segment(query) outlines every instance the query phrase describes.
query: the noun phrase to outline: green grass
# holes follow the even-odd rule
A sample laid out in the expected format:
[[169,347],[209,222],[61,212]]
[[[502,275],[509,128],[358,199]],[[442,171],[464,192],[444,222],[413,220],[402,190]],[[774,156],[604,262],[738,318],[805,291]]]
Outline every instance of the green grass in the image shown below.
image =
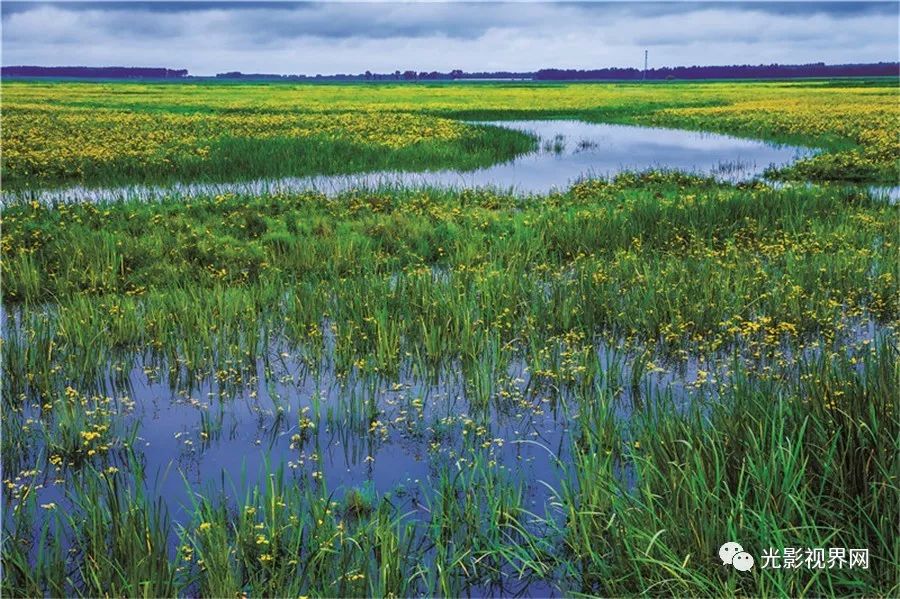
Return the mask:
[[194,183],[321,175],[333,175],[400,170],[421,171],[451,168],[470,170],[508,160],[533,148],[534,138],[524,133],[498,127],[473,125],[466,136],[453,141],[425,141],[395,149],[324,137],[279,137],[260,139],[244,137],[221,137],[210,143],[208,155],[202,157],[185,153],[173,153],[165,163],[148,163],[131,156],[123,155],[102,163],[84,162],[79,178],[74,179],[70,176],[42,177],[38,182],[33,175],[4,176],[5,190],[25,190],[38,188],[61,187],[84,181],[95,187],[125,187],[139,183],[166,184],[190,182]]
[[[636,444],[625,451],[634,470],[631,484],[623,484],[619,456],[608,452],[610,438],[620,426],[610,414],[610,400],[586,401],[572,467],[572,485],[564,490],[559,501],[566,511],[567,572],[587,594],[632,597],[653,588],[656,595],[840,596],[895,593],[898,587],[898,544],[890,531],[897,517],[896,447],[899,440],[894,399],[898,391],[897,346],[888,343],[865,357],[861,365],[853,365],[845,356],[805,360],[793,380],[763,381],[748,375],[736,364],[731,390],[721,395],[693,402],[683,409],[664,399],[652,409],[638,411],[624,428]],[[867,571],[761,569],[759,557],[769,547],[868,547],[875,558]],[[710,558],[724,539],[736,539],[758,559],[753,576],[739,577]]]
[[[644,405],[624,420],[615,416],[622,380],[611,369],[597,370],[557,389],[556,399],[574,414],[569,460],[560,463],[563,479],[546,511],[526,508],[521,484],[490,464],[488,454],[472,441],[462,447],[470,459],[465,467],[440,466],[422,509],[404,510],[396,496],[351,488],[342,497],[315,481],[290,479],[280,467],[263,472],[262,484],[196,489],[188,520],[173,527],[162,504],[143,492],[141,463],[131,457],[118,473],[87,467],[75,475],[73,507],[65,513],[51,510],[34,537],[35,497],[17,500],[4,519],[4,594],[11,596],[103,594],[165,596],[196,594],[203,596],[264,595],[362,596],[459,595],[475,586],[545,580],[567,594],[599,596],[667,595],[842,596],[893,595],[900,587],[897,566],[900,549],[892,532],[898,518],[897,443],[898,350],[892,342],[882,340],[856,357],[843,353],[802,359],[793,377],[762,377],[738,364],[715,394],[698,393],[686,408],[665,393],[644,392]],[[746,577],[721,566],[715,555],[719,544],[735,538],[757,556],[770,547],[863,547],[871,550],[868,570],[756,570]],[[63,543],[75,549],[63,568]]]
[[[303,326],[314,325],[325,311],[336,321],[340,339],[397,350],[388,327],[395,326],[412,347],[421,347],[437,325],[442,353],[466,353],[466,330],[477,320],[511,338],[538,332],[558,333],[576,329],[592,334],[603,330],[652,342],[688,343],[700,336],[712,350],[736,337],[734,332],[760,332],[753,322],[793,334],[832,331],[845,312],[866,310],[882,318],[896,318],[897,266],[885,258],[896,246],[897,208],[849,191],[720,187],[709,182],[664,174],[579,185],[567,194],[526,199],[483,192],[362,192],[333,199],[313,194],[249,197],[229,196],[185,202],[89,204],[48,208],[26,204],[9,207],[5,212],[3,273],[6,299],[31,304],[62,300],[61,331],[87,346],[89,338],[72,321],[107,323],[115,310],[107,336],[116,343],[143,342],[179,325],[160,316],[180,303],[198,307],[179,311],[183,318],[217,308],[202,297],[240,299],[250,313],[287,309],[281,294],[295,295],[305,313],[297,316]],[[446,280],[433,280],[432,269],[450,273]],[[226,329],[235,322],[223,317],[218,324]],[[406,273],[394,286],[394,273]],[[399,312],[403,319],[384,320]]]
[[[564,194],[527,198],[483,192],[360,192],[331,199],[313,194],[50,206],[22,203],[4,210],[3,288],[19,324],[4,327],[4,471],[47,470],[49,455],[62,458],[75,504],[67,515],[37,507],[28,477],[15,481],[5,496],[4,593],[13,596],[41,594],[204,595],[455,595],[497,584],[545,583],[568,593],[598,595],[890,595],[898,591],[898,547],[890,531],[897,518],[897,347],[889,328],[874,347],[854,342],[854,320],[889,323],[897,318],[896,208],[852,189],[735,187],[678,175],[650,174],[581,184]],[[236,485],[229,501],[213,488],[200,490],[189,521],[174,522],[143,487],[136,436],[98,381],[125,376],[140,355],[178,390],[214,378],[226,393],[239,393],[257,373],[257,359],[272,373],[271,342],[281,337],[305,369],[371,381],[330,407],[295,416],[277,413],[315,431],[323,426],[374,443],[371,423],[380,418],[378,386],[406,372],[426,383],[458,371],[474,422],[488,439],[498,435],[488,415],[506,405],[504,375],[517,359],[527,364],[532,377],[524,400],[558,405],[572,430],[550,506],[526,508],[521,481],[495,467],[478,437],[462,443],[466,469],[438,460],[421,509],[409,514],[387,495],[356,488],[337,495],[314,480],[289,485],[278,463],[265,483]],[[746,578],[724,569],[714,559],[718,545],[732,537],[753,548],[841,546],[870,548],[873,562],[867,571],[758,571]],[[652,382],[657,362],[700,355],[716,380],[698,386],[686,404]],[[424,411],[405,425],[453,448],[452,433]],[[209,442],[220,442],[222,404],[196,423]],[[603,361],[594,349],[605,338],[625,341],[624,355]],[[58,568],[66,547],[74,547],[74,568]]]
[[[523,133],[473,126],[451,139],[418,132],[435,123],[432,117],[502,120],[564,118],[710,131],[823,149],[822,155],[806,158],[771,175],[782,179],[897,184],[900,147],[897,143],[896,80],[859,80],[836,82],[681,82],[670,84],[466,84],[406,85],[397,83],[344,85],[193,84],[38,82],[4,82],[6,146],[3,164],[4,185],[11,190],[38,189],[49,186],[80,184],[91,186],[198,181],[232,181],[258,178],[386,170],[470,169],[517,156],[533,147]],[[398,144],[388,143],[366,127],[366,119],[400,115],[415,119],[393,135],[403,138]],[[292,127],[316,118],[316,129],[299,132]],[[334,129],[316,136],[315,131],[335,125]]]
[[[47,205],[22,201],[4,205],[1,264],[4,310],[2,357],[3,574],[0,590],[4,596],[445,596],[555,592],[573,596],[892,596],[900,593],[898,422],[898,208],[853,187],[730,185],[673,173],[645,173],[577,184],[565,192],[533,197],[485,191],[366,189],[330,197],[314,193],[239,195]],[[732,84],[636,86],[427,86],[428,98],[401,86],[366,86],[366,102],[407,102],[403,110],[470,118],[576,118],[679,125],[665,107],[726,108],[750,88]],[[486,128],[463,141],[383,152],[329,140],[227,140],[211,149],[216,160],[153,172],[123,163],[91,173],[90,181],[161,180],[174,175],[194,180],[392,168],[487,164],[530,147],[531,139]],[[259,472],[204,472],[200,488],[187,479],[184,515],[176,518],[145,469],[144,427],[153,426],[129,398],[134,367],[176,399],[205,396],[186,432],[199,451],[229,448],[230,420],[249,391],[261,389],[258,452],[274,458]],[[375,455],[399,433],[428,460],[428,480],[383,492],[360,480],[333,489],[324,480],[324,454],[337,439],[351,462]],[[167,94],[198,94],[195,104],[145,94],[144,86],[78,87],[66,101],[156,111],[202,107],[211,115],[222,108],[217,86],[167,87]],[[869,569],[762,570],[761,554],[769,548],[869,548]],[[890,175],[885,161],[840,162],[862,148],[847,132],[797,135],[828,148],[819,179]],[[555,413],[555,426],[568,429],[555,448],[534,437],[509,437],[501,422],[519,414]],[[534,480],[526,465],[500,468],[499,452],[527,447],[548,454],[550,485]],[[732,118],[720,122],[722,131],[783,140],[792,124]],[[736,539],[758,559],[755,571],[743,575],[718,563],[716,549]],[[307,88],[236,86],[237,99],[281,105]],[[359,87],[321,86],[329,110],[347,110]],[[769,100],[801,94],[793,84],[756,86]],[[864,114],[865,92],[841,87],[826,93],[850,93]],[[716,128],[707,117],[683,117],[682,126]],[[308,461],[303,467],[283,461],[287,447]],[[568,94],[532,107],[535,93]],[[535,487],[551,500],[531,504]],[[47,492],[60,494],[59,505],[44,503]],[[304,385],[284,375],[294,365]]]

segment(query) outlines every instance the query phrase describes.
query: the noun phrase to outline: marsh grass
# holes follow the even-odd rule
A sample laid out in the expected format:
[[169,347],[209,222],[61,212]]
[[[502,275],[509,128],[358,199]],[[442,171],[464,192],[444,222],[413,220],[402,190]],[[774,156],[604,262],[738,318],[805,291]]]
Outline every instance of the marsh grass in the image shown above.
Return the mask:
[[[185,203],[39,206],[26,204],[8,207],[4,215],[3,277],[6,300],[35,305],[70,297],[34,322],[31,342],[9,338],[10,355],[22,355],[10,372],[43,377],[36,361],[64,345],[73,377],[96,372],[89,362],[107,363],[110,349],[122,347],[178,348],[188,368],[198,365],[213,346],[224,357],[236,346],[255,357],[266,331],[285,331],[296,338],[323,337],[326,316],[337,359],[346,371],[361,354],[368,354],[368,367],[395,373],[402,349],[429,357],[480,357],[488,330],[503,342],[578,330],[589,336],[601,331],[671,346],[715,350],[741,338],[756,338],[763,346],[812,333],[832,339],[841,322],[866,312],[884,320],[896,317],[897,268],[886,256],[896,248],[897,209],[893,206],[839,189],[728,188],[693,179],[653,174],[609,183],[588,181],[564,194],[528,199],[487,192],[352,193],[335,199],[314,195],[248,197],[224,196]],[[261,315],[271,326],[257,328]]]
[[[4,595],[287,595],[352,596],[496,594],[531,588],[576,595],[891,595],[897,593],[897,426],[896,261],[897,208],[858,192],[818,188],[777,190],[758,185],[732,187],[669,172],[584,182],[548,197],[519,197],[484,191],[357,192],[333,198],[312,194],[48,206],[26,203],[5,207],[2,264],[4,287],[3,361]],[[316,456],[297,473],[276,462],[236,482],[188,489],[189,501],[177,522],[146,480],[126,397],[136,367],[179,395],[209,389],[208,407],[195,415],[200,448],[226,442],[223,417],[245,390],[263,388],[261,447],[273,448],[283,430],[294,451]],[[431,474],[417,490],[376,491],[361,484],[331,489],[322,476],[324,445],[337,438],[351,460],[361,461],[391,441],[397,428],[431,450]],[[868,571],[757,570],[747,577],[722,568],[714,552],[732,537],[754,549],[841,546],[871,549]],[[524,410],[553,412],[568,432],[546,448],[555,482],[529,480],[526,471],[500,466],[497,415]],[[273,382],[287,361],[316,384],[304,412]],[[386,424],[385,388],[410,380],[402,422]],[[59,507],[44,507],[38,496],[58,476]],[[457,379],[438,403],[428,392],[451,372]],[[879,331],[874,344],[858,336],[860,322]],[[537,447],[542,441],[514,439],[505,448]],[[658,384],[660,363],[670,370],[671,387]],[[529,502],[537,487],[550,497],[544,505]],[[338,399],[319,397],[332,387]]]
[[[898,209],[858,189],[726,184],[676,173],[655,172],[580,182],[565,192],[531,197],[486,190],[366,189],[337,195],[261,193],[143,201],[126,190],[118,202],[41,204],[24,200],[3,205],[0,271],[3,283],[2,358],[3,596],[429,596],[551,594],[578,596],[894,596],[900,594],[898,447]],[[897,182],[896,89],[891,81],[834,84],[724,83],[645,85],[431,85],[311,86],[4,83],[3,183],[7,189],[231,180],[399,169],[478,168],[533,150],[535,141],[521,132],[448,120],[563,118],[718,131],[826,150],[770,176],[805,179]],[[205,473],[200,486],[184,477],[185,505],[173,505],[146,472],[154,457],[141,436],[151,425],[134,406],[136,372],[154,392],[191,405],[190,428],[175,435],[192,459],[227,446],[242,400],[258,423],[254,436],[265,461],[259,471]],[[762,569],[743,575],[721,565],[716,550],[726,540],[738,540],[756,556],[771,547],[867,547],[869,569]],[[371,463],[401,439],[426,455],[429,476],[387,491],[359,478],[335,487],[326,475],[326,452],[342,452],[345,464]],[[528,466],[525,448],[539,452],[547,467]],[[537,424],[554,427],[545,440]]]
[[222,136],[211,141],[203,154],[174,152],[164,160],[151,162],[126,154],[101,162],[84,161],[78,168],[78,174],[62,174],[37,178],[33,173],[18,174],[13,172],[3,178],[5,190],[26,192],[34,188],[44,189],[79,184],[95,187],[124,187],[138,184],[213,183],[289,177],[322,176],[384,171],[424,171],[451,168],[466,171],[509,160],[534,148],[535,140],[528,134],[500,127],[484,125],[468,125],[465,135],[453,140],[427,139],[395,148],[326,136],[274,137],[261,138]]
[[[893,340],[882,338],[858,357],[824,352],[804,358],[790,372],[764,377],[736,362],[727,383],[681,403],[668,391],[645,387],[642,405],[621,416],[621,392],[632,378],[620,364],[556,388],[556,396],[573,420],[567,457],[556,462],[562,476],[544,509],[526,508],[525,486],[511,472],[497,467],[475,437],[465,437],[461,450],[467,461],[437,462],[435,476],[423,491],[423,502],[411,501],[401,492],[377,494],[365,487],[334,491],[313,476],[290,478],[282,466],[266,467],[257,484],[246,480],[198,489],[189,484],[188,518],[176,527],[169,521],[163,503],[142,491],[143,468],[132,458],[113,471],[91,465],[75,469],[71,510],[36,513],[36,491],[9,502],[4,522],[4,592],[13,596],[50,592],[91,596],[113,587],[121,594],[230,596],[241,592],[254,595],[285,593],[321,596],[456,595],[475,589],[501,589],[545,581],[564,593],[609,596],[640,594],[652,588],[664,595],[695,593],[718,595],[892,594],[898,589],[896,544],[890,531],[897,519],[896,447],[900,439],[896,415],[898,352]],[[738,538],[757,555],[769,547],[866,547],[873,557],[868,570],[760,570],[746,578],[722,567],[715,555],[722,538]],[[71,568],[59,566],[69,547]],[[587,365],[587,356],[572,360]]]
[[[607,445],[618,425],[603,401],[585,402],[582,429],[573,457],[571,486],[565,485],[559,499],[560,509],[566,510],[564,533],[569,554],[567,573],[581,582],[580,592],[604,595],[634,595],[651,588],[663,596],[684,594],[782,596],[867,594],[863,589],[877,579],[881,594],[898,590],[898,548],[888,531],[897,518],[898,483],[895,476],[898,433],[895,402],[898,376],[897,347],[885,341],[860,364],[822,356],[805,361],[794,381],[760,381],[737,369],[730,393],[691,403],[686,410],[669,401],[655,402],[655,408],[637,411],[624,427],[633,442],[625,451],[631,472],[623,478],[618,457]],[[800,547],[868,547],[877,558],[866,571],[852,573],[840,570],[762,570],[742,579],[715,562],[715,551],[723,538],[739,538],[758,555],[769,548]]]

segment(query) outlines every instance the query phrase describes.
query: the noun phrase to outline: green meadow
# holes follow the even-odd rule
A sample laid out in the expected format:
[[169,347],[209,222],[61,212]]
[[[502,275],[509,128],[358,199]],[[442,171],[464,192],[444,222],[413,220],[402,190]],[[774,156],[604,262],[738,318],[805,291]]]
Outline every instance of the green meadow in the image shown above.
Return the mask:
[[[2,220],[2,344],[3,594],[9,596],[575,596],[892,596],[900,593],[900,441],[898,345],[898,208],[867,186],[897,183],[897,86],[728,82],[660,85],[376,85],[354,86],[4,83],[4,189],[22,193],[4,198]],[[321,192],[224,193],[146,200],[40,202],[27,193],[61,186],[232,180],[387,169],[473,168],[532,151],[534,140],[515,131],[468,125],[458,119],[563,118],[700,129],[823,148],[764,180],[733,184],[676,172],[653,171],[580,181],[561,191],[535,195],[483,189],[393,188]],[[868,549],[868,567],[764,568],[762,554],[787,548]],[[722,564],[717,551],[726,541],[738,541],[757,561],[749,573]]]

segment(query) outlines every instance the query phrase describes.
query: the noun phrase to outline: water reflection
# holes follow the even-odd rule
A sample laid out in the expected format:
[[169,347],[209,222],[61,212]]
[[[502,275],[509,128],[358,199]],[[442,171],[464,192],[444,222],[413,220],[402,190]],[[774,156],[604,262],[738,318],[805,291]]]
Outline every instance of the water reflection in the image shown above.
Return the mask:
[[94,189],[81,187],[20,193],[4,193],[3,198],[7,202],[23,195],[41,201],[111,201],[128,198],[157,199],[168,196],[185,198],[228,193],[254,194],[316,190],[330,195],[351,189],[389,187],[492,188],[504,191],[539,194],[565,189],[578,180],[589,177],[609,177],[625,171],[642,171],[650,169],[668,169],[713,176],[722,181],[737,182],[759,178],[767,168],[784,166],[815,151],[808,148],[776,145],[766,142],[710,133],[650,127],[591,123],[574,120],[528,120],[524,121],[492,121],[483,123],[530,133],[537,138],[536,149],[509,161],[470,171],[444,170],[424,172],[387,171],[335,176],[294,177],[225,183],[186,183],[167,186],[136,186]]

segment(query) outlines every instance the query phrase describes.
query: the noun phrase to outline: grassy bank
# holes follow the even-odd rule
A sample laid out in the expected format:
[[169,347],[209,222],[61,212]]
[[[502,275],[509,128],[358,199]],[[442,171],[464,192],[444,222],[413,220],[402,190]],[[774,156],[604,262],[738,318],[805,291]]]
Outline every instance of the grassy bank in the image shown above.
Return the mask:
[[[536,330],[556,332],[577,328],[589,334],[604,330],[651,341],[661,338],[674,343],[697,340],[714,350],[748,329],[793,334],[827,331],[835,320],[867,311],[882,318],[896,318],[897,268],[887,257],[896,250],[897,209],[857,191],[836,189],[773,189],[762,186],[734,188],[680,175],[652,174],[578,184],[565,194],[527,198],[484,192],[415,191],[350,193],[333,199],[313,193],[254,197],[225,196],[187,201],[63,205],[52,207],[25,203],[5,209],[2,271],[7,301],[32,303],[100,297],[109,304],[144,295],[192,294],[204,289],[308,289],[320,303],[359,295],[361,303],[386,303],[395,295],[398,307],[414,306],[423,293],[435,297],[402,321],[411,327],[424,317],[426,322],[508,322],[511,338]],[[346,310],[338,304],[327,311],[335,318]]]
[[[45,121],[33,112],[23,115],[15,112],[4,121],[9,129],[5,135],[4,188],[8,190],[32,189],[79,184],[112,187],[141,183],[209,182],[294,176],[329,175],[398,170],[424,171],[445,168],[473,169],[501,162],[532,149],[535,141],[526,134],[497,127],[459,125],[443,119],[420,117],[399,118],[400,124],[370,123],[391,118],[368,115],[344,115],[334,133],[321,126],[330,118],[326,115],[295,126],[303,117],[280,119],[282,126],[266,124],[266,115],[254,114],[238,117],[239,124],[231,117],[170,115],[164,124],[152,113],[133,115],[108,110],[102,117],[89,110],[74,112],[59,111]],[[19,139],[19,127],[38,127],[40,136],[26,140]],[[46,134],[60,136],[47,149]],[[393,126],[397,131],[371,131],[380,126]],[[107,123],[100,132],[95,128],[98,123]]]

